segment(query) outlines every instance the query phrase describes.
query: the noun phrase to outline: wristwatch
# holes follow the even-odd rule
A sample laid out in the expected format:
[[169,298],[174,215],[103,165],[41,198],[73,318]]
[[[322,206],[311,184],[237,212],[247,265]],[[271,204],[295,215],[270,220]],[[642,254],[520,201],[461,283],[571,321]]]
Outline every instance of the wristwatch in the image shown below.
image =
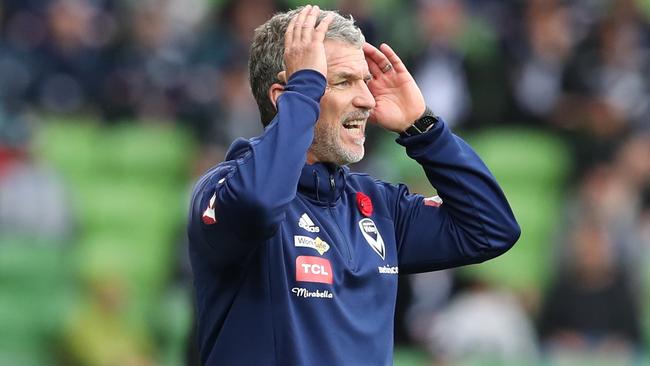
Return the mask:
[[405,137],[417,135],[421,134],[427,131],[433,127],[440,119],[433,113],[429,107],[426,107],[426,109],[422,116],[416,120],[413,124],[404,131],[400,133],[400,136]]

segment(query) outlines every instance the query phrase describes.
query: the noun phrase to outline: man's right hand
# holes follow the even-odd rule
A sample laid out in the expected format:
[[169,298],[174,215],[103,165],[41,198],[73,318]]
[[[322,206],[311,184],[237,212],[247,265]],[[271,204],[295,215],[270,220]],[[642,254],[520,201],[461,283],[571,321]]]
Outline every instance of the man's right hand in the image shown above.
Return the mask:
[[293,73],[302,69],[312,69],[317,71],[327,77],[327,63],[325,53],[324,43],[325,35],[329,26],[333,19],[332,15],[328,15],[315,27],[316,21],[320,11],[318,6],[307,5],[300,12],[300,13],[292,18],[287,28],[285,35],[285,43],[284,56],[285,70],[279,74],[280,80],[287,82]]

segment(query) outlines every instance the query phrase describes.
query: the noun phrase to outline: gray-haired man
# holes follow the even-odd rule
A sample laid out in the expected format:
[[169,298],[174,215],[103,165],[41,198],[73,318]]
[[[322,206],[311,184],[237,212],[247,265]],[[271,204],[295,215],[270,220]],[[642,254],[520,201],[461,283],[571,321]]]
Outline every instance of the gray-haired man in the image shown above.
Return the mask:
[[[224,162],[209,170],[195,186],[189,220],[190,253],[197,292],[200,349],[203,362],[210,365],[392,365],[393,316],[397,287],[397,274],[429,271],[478,262],[497,256],[512,246],[519,236],[519,228],[497,183],[475,153],[427,109],[419,88],[395,52],[384,44],[378,49],[367,43],[352,21],[332,12],[308,6],[275,16],[256,30],[250,57],[251,84],[266,129],[259,138],[234,141]],[[388,130],[400,133],[399,141],[410,156],[422,165],[429,179],[445,201],[410,194],[405,186],[385,183],[363,174],[352,174],[345,165],[359,161],[364,155],[365,127],[369,120]]]

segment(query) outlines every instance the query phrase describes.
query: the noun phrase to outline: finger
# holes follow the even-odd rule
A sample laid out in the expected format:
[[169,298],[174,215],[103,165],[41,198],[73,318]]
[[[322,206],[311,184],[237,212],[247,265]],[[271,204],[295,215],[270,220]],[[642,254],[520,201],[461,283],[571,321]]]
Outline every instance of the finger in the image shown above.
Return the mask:
[[311,5],[306,5],[296,17],[297,17],[296,21],[294,25],[293,38],[293,42],[298,42],[301,40],[302,34],[303,26],[302,26],[305,21],[306,16],[309,12],[311,9]]
[[285,33],[285,48],[293,41],[293,37],[294,27],[297,17],[298,16],[293,16],[295,17],[292,17],[287,27],[287,29]]
[[327,33],[328,29],[334,18],[331,14],[327,14],[320,22],[318,26],[316,28],[314,34],[314,39],[318,41],[324,41],[326,33]]
[[308,13],[302,26],[301,38],[303,42],[310,42],[312,39],[312,33],[313,33],[317,17],[320,11],[318,6],[313,6]]
[[374,109],[373,108],[370,112],[368,119],[369,122],[376,123],[377,121],[376,115],[374,111]]
[[399,57],[390,46],[385,43],[381,43],[380,48],[381,52],[386,56],[388,60],[393,66],[396,72],[408,72],[405,66]]
[[380,75],[382,69],[387,65],[391,63],[386,56],[378,49],[369,43],[365,43],[363,47],[364,55],[373,61],[378,65],[380,70]]
[[379,66],[373,59],[368,56],[366,56],[366,61],[368,65],[369,69],[370,72],[373,77],[373,79],[377,79],[378,78],[383,74],[380,67]]

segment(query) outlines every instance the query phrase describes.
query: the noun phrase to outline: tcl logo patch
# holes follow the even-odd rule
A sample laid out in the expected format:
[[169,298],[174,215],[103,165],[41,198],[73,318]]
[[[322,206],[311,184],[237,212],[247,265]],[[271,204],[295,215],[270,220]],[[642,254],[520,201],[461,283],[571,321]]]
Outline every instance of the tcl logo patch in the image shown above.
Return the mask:
[[324,258],[309,256],[298,256],[296,259],[296,280],[304,282],[313,282],[331,284],[333,283],[333,277],[330,261]]

